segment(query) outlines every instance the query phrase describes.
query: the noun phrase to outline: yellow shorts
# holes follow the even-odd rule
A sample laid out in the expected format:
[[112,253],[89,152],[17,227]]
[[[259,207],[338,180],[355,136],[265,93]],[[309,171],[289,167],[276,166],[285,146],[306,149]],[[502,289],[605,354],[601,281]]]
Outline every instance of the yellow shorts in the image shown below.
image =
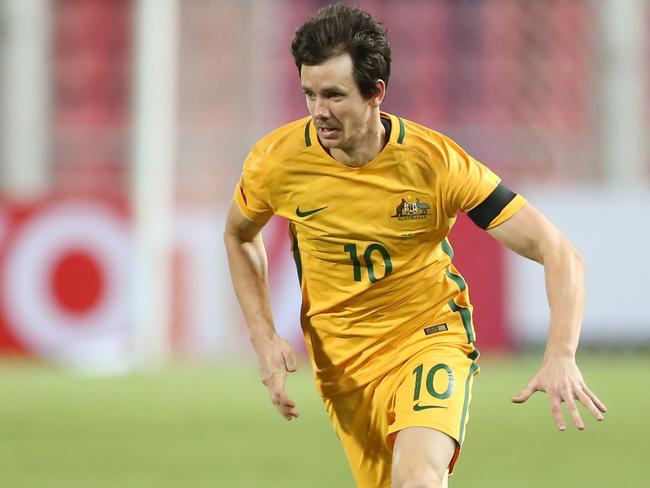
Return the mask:
[[423,426],[439,430],[456,440],[457,447],[448,469],[452,472],[464,438],[473,381],[479,370],[476,360],[479,354],[472,344],[458,344],[444,343],[430,346],[381,378],[365,386],[341,395],[324,398],[326,408],[341,441],[358,486],[362,488],[391,488],[391,474],[392,450],[397,433],[406,427]]

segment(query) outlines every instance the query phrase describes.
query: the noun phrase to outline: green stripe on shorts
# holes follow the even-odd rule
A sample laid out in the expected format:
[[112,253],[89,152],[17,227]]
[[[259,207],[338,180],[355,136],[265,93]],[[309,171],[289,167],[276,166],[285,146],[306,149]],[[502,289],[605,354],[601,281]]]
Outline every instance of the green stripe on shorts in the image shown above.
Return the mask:
[[469,405],[470,384],[473,377],[479,367],[477,363],[474,360],[471,364],[465,385],[465,393],[459,432],[459,444],[462,445],[464,438],[464,434],[466,421]]

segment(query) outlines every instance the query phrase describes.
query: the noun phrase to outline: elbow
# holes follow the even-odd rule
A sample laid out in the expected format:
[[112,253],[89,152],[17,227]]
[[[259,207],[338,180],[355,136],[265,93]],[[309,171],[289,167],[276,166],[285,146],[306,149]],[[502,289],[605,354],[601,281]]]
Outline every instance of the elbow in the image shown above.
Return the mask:
[[549,241],[539,249],[535,260],[544,265],[554,262],[566,266],[582,271],[584,268],[584,259],[582,255],[573,245],[570,241],[560,234],[559,238]]
[[224,247],[228,256],[230,256],[230,255],[232,248],[232,240],[231,236],[228,232],[227,230],[224,230],[222,237],[223,239]]
[[573,245],[570,241],[563,237],[561,240],[561,244],[557,250],[551,254],[555,256],[558,262],[565,266],[582,274],[584,271],[584,257]]
[[236,227],[227,224],[223,232],[223,238],[224,244],[227,249],[238,246],[248,243],[254,242],[258,238],[257,234],[252,236],[251,236],[240,230]]
[[568,243],[570,257],[575,266],[581,271],[583,271],[585,267],[584,258],[583,256],[572,244]]
[[227,249],[239,241],[237,234],[233,231],[232,227],[227,224],[224,229],[222,236],[224,244]]
[[225,245],[227,246],[231,238],[231,231],[230,233],[227,224],[224,228],[222,235],[222,238]]

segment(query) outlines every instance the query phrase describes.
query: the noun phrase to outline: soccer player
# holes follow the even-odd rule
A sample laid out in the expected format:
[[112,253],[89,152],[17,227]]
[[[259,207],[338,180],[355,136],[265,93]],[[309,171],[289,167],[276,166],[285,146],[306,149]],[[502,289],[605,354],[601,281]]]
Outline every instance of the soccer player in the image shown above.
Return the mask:
[[224,236],[234,285],[260,365],[262,380],[280,414],[290,421],[300,413],[285,391],[286,373],[296,371],[296,359],[290,345],[275,333],[267,290],[267,259],[260,232],[273,213],[288,220],[302,294],[301,322],[317,385],[359,487],[445,487],[464,439],[473,379],[478,372],[475,334],[467,285],[453,264],[453,250],[447,236],[460,210],[508,248],[543,265],[550,312],[550,327],[542,368],[512,401],[523,404],[536,390],[547,393],[557,428],[567,428],[560,405],[564,402],[577,429],[585,428],[576,404],[580,402],[600,421],[607,407],[587,388],[575,361],[583,308],[583,259],[556,227],[521,196],[510,191],[496,175],[441,133],[379,110],[389,81],[391,54],[383,26],[363,11],[340,4],[322,9],[297,30],[291,46],[310,115],[277,129],[257,143],[247,157],[228,217]]

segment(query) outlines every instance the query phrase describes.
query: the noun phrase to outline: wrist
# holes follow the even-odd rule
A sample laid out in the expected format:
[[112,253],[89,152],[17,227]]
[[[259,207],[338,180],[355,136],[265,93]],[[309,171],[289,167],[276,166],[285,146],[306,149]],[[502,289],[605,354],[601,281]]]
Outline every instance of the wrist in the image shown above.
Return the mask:
[[547,348],[544,354],[543,362],[545,364],[554,360],[571,360],[575,361],[575,350],[570,349],[570,348],[550,349]]
[[250,334],[249,339],[251,343],[255,350],[258,350],[265,347],[268,344],[274,341],[277,336],[275,330],[270,328],[255,332],[251,331]]

